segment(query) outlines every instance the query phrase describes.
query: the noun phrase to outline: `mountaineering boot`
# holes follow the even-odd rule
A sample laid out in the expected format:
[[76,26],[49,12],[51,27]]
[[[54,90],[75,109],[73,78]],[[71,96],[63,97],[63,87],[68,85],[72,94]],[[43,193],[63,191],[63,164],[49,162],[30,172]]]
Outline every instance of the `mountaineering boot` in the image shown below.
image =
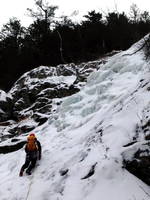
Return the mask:
[[19,176],[23,176],[23,170],[20,170]]
[[31,175],[31,171],[27,169],[26,172],[28,175]]

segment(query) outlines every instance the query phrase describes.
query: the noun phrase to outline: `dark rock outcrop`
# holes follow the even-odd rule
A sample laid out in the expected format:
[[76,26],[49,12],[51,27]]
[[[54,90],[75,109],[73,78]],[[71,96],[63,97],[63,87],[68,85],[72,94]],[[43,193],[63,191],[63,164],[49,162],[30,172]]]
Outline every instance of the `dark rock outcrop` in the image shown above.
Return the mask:
[[[101,64],[104,64],[106,61],[102,59],[100,60],[87,63],[83,63],[78,66],[72,63],[64,65],[59,65],[55,67],[42,66],[34,69],[24,74],[14,85],[7,95],[4,91],[1,91],[0,96],[0,122],[5,122],[9,120],[13,120],[15,124],[8,126],[3,126],[7,128],[6,135],[14,136],[26,133],[32,130],[37,126],[42,124],[47,121],[47,120],[52,113],[54,113],[58,106],[61,104],[62,98],[72,95],[80,91],[80,88],[84,86],[87,80],[87,77],[94,71],[99,69]],[[2,134],[5,135],[5,133]]]
[[[123,154],[124,162],[124,167],[130,172],[136,176],[147,184],[150,185],[150,114],[149,116],[150,111],[149,107],[147,108],[145,108],[142,113],[143,114],[142,117],[141,124],[136,126],[134,141],[128,144],[124,145],[125,150]],[[144,139],[139,139],[142,138]]]
[[15,144],[9,145],[0,146],[0,153],[3,153],[4,154],[16,151],[20,149],[24,146],[26,142],[24,141],[22,141]]
[[[86,80],[90,73],[94,71],[94,70],[98,70],[103,61],[102,60],[96,62],[82,63],[81,65],[77,66],[74,64],[63,65],[59,65],[56,67],[50,67],[42,66],[32,70],[25,74],[15,83],[13,87],[9,92],[12,97],[11,101],[12,109],[11,108],[12,117],[17,120],[20,120],[20,118],[27,117],[29,114],[31,117],[31,112],[34,113],[38,112],[39,113],[46,114],[51,112],[52,104],[52,100],[56,98],[61,98],[72,95],[80,90],[79,82],[83,82],[85,84]],[[3,121],[8,120],[7,116]],[[37,121],[41,120],[39,118]],[[0,106],[1,109],[1,103]]]
[[[124,165],[125,167],[128,171],[136,176],[147,184],[150,185],[150,142],[148,142],[146,143],[140,144],[138,149],[137,146],[138,144],[134,147],[128,150],[124,155]],[[128,159],[127,156],[128,158],[127,154],[131,156],[132,154],[132,158]]]

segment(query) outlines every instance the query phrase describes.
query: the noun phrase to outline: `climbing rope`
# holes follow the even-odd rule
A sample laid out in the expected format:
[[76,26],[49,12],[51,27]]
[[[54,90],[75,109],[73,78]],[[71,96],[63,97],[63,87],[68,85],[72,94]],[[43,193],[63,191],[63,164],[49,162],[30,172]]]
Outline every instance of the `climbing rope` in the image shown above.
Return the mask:
[[[33,183],[34,174],[30,175],[32,176],[31,179],[28,190],[27,195],[25,199],[26,200],[28,200],[31,189],[31,187]],[[37,165],[38,167],[38,163],[37,163],[34,169],[34,171]]]
[[29,186],[26,198],[26,200],[28,200],[29,195],[31,190],[31,187],[33,183],[33,174],[29,185]]

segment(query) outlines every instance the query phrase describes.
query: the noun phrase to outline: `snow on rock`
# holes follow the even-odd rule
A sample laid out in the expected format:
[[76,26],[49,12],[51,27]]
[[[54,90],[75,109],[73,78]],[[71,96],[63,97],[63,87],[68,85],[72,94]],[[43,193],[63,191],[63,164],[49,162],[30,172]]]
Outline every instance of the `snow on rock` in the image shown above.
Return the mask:
[[2,121],[6,121],[11,115],[12,104],[11,103],[11,95],[10,95],[6,93],[2,90],[0,90],[0,122]]
[[122,52],[114,56],[96,72],[93,72],[88,79],[87,84],[76,94],[62,99],[62,103],[50,117],[48,121],[34,130],[38,138],[42,145],[42,159],[38,164],[34,171],[32,176],[28,176],[18,177],[19,171],[24,161],[25,154],[24,149],[4,155],[0,156],[0,196],[2,200],[31,200],[35,199],[40,200],[114,200],[149,200],[150,196],[150,187],[135,176],[127,171],[125,167],[124,160],[132,160],[141,145],[148,141],[148,120],[150,116],[148,112],[150,100],[150,94],[149,89],[150,85],[149,80],[150,75],[148,63],[145,62],[141,51],[132,55],[128,55],[137,50],[137,44],[126,52]]
[[0,101],[6,101],[7,94],[2,90],[0,90]]
[[[99,69],[101,65],[109,58],[102,59],[101,60],[85,63],[78,65],[73,64],[59,65],[55,67],[41,66],[30,71],[24,74],[14,85],[7,95],[4,91],[1,91],[0,100],[0,114],[1,112],[0,121],[0,134],[4,141],[4,138],[12,137],[19,134],[28,132],[38,126],[46,122],[50,115],[55,112],[55,111],[62,101],[62,98],[66,97],[78,92],[85,84],[88,76],[94,71]],[[7,128],[4,124],[8,125],[10,120],[15,122],[8,127]],[[33,124],[28,125],[31,120]]]

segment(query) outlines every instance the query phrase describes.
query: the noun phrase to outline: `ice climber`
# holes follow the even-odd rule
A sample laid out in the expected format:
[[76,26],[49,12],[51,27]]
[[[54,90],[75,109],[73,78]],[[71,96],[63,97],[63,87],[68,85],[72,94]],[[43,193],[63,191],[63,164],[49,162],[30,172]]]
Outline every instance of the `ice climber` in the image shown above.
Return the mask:
[[23,176],[23,173],[26,168],[26,173],[29,175],[31,175],[31,172],[34,167],[35,167],[37,159],[41,160],[41,145],[39,141],[37,139],[34,133],[31,133],[27,138],[27,142],[25,146],[26,157],[25,162],[21,168],[19,175],[19,176]]

